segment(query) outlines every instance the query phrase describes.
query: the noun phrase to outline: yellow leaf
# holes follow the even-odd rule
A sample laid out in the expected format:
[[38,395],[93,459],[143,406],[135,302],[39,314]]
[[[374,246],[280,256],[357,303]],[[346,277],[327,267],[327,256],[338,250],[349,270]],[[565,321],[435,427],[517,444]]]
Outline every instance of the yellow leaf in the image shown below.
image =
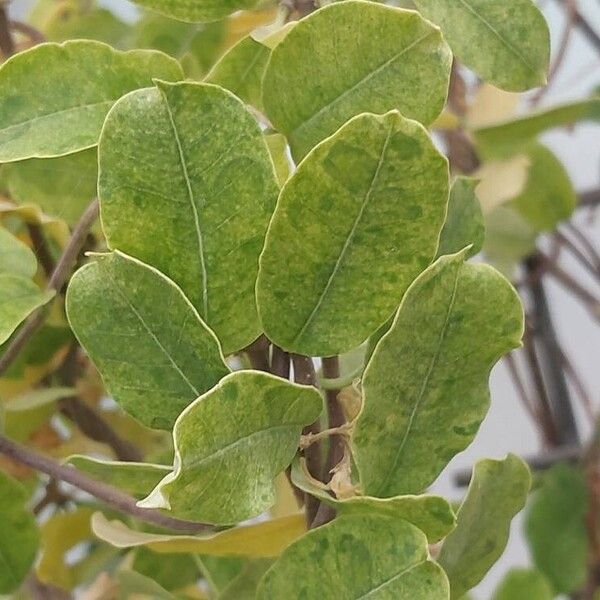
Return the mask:
[[270,513],[273,518],[284,517],[298,513],[300,508],[288,479],[284,473],[280,473],[275,480],[276,496],[276,500],[275,505],[271,508]]
[[506,160],[492,161],[484,164],[473,176],[481,181],[475,190],[485,215],[521,193],[527,182],[530,164],[529,158],[523,154]]
[[448,110],[444,110],[431,125],[431,129],[437,129],[446,130],[459,128],[458,127],[460,123],[459,118]]
[[475,129],[507,120],[515,116],[520,100],[522,94],[507,92],[499,89],[490,84],[484,83],[479,89],[472,104],[471,105],[466,116],[467,127]]
[[210,535],[201,536],[183,535],[164,535],[141,532],[128,528],[123,522],[115,520],[110,521],[101,513],[95,513],[92,518],[92,530],[98,538],[116,547],[127,548],[143,546],[160,553],[197,553],[216,556],[233,556],[272,557],[280,554],[282,550],[306,531],[305,518],[303,514],[297,514],[252,524],[240,526]]

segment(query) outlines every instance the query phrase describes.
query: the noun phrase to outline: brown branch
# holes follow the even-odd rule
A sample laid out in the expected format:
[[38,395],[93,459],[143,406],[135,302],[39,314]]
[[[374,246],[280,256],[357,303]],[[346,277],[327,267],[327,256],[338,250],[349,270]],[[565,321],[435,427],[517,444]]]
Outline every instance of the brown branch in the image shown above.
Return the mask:
[[34,252],[47,277],[51,277],[55,268],[55,264],[50,252],[44,235],[39,225],[35,224],[29,223],[27,227],[32,244]]
[[564,225],[581,244],[587,253],[590,259],[599,273],[600,273],[600,255],[591,241],[583,231],[572,222],[568,222]]
[[0,435],[0,453],[16,461],[48,475],[53,478],[68,483],[102,501],[108,505],[139,520],[167,529],[180,532],[194,533],[213,529],[205,524],[187,521],[168,516],[157,510],[138,507],[135,499],[125,494],[116,488],[94,480],[83,473],[72,467],[63,465],[18,443]]
[[[88,232],[98,216],[98,200],[96,199],[88,207],[73,230],[72,235],[59,260],[50,278],[47,286],[48,290],[60,291],[70,275],[72,267],[85,243]],[[5,352],[0,358],[0,375],[4,374],[26,344],[44,323],[47,313],[46,306],[39,308],[30,315],[11,342]]]
[[263,334],[243,350],[247,355],[253,369],[265,372],[270,372],[268,353],[269,345],[268,339]]
[[43,33],[34,27],[24,22],[14,20],[10,20],[9,25],[11,29],[20,33],[28,37],[30,41],[36,44],[44,43],[47,40]]
[[278,346],[273,343],[271,354],[271,362],[270,369],[273,374],[284,379],[289,379],[291,362],[290,355]]
[[7,58],[13,55],[15,51],[15,45],[10,31],[9,22],[6,11],[6,6],[2,3],[0,3],[0,50],[6,59]]
[[[311,358],[303,355],[293,354],[291,356],[294,372],[294,379],[297,384],[310,385],[316,387],[316,376],[313,362]],[[306,463],[310,474],[316,479],[321,480],[322,465],[321,444],[315,443],[305,450]],[[314,520],[320,504],[319,500],[308,493],[305,498],[307,524],[310,526]],[[303,429],[303,435],[318,434],[320,430],[320,424],[318,420]]]
[[600,271],[587,255],[567,236],[559,230],[555,230],[554,236],[560,245],[564,246],[580,264],[584,268],[595,278],[600,277]]

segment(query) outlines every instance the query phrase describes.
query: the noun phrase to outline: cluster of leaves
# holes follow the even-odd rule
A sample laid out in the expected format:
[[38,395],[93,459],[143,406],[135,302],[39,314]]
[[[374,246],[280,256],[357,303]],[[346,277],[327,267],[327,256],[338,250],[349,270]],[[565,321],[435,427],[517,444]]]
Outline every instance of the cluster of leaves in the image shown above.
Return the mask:
[[[0,204],[6,227],[0,230],[0,344],[7,342],[27,316],[55,296],[38,285],[43,279],[21,224],[42,227],[57,252],[90,199],[97,194],[102,212],[93,254],[71,279],[64,304],[55,302],[49,320],[0,380],[7,435],[50,451],[80,471],[138,498],[140,507],[166,511],[177,518],[219,526],[211,535],[166,535],[106,516],[81,500],[74,511],[54,514],[40,529],[25,507],[39,481],[29,473],[17,474],[29,487],[1,474],[0,594],[18,589],[42,547],[36,577],[69,590],[111,566],[121,595],[197,597],[200,572],[217,598],[459,598],[478,584],[505,548],[511,519],[524,505],[531,483],[527,467],[515,456],[477,463],[468,493],[456,514],[446,499],[424,493],[451,459],[471,443],[489,407],[488,375],[499,357],[519,345],[523,330],[523,307],[508,280],[490,266],[468,262],[484,243],[484,218],[472,178],[449,176],[448,162],[432,141],[431,130],[452,126],[456,118],[445,109],[453,55],[490,84],[515,93],[544,84],[550,51],[546,23],[530,0],[472,1],[414,0],[415,11],[362,0],[332,2],[298,21],[285,22],[289,10],[253,0],[138,0],[150,12],[132,27],[87,2],[43,0],[31,20],[54,41],[18,53],[0,68],[0,158],[3,190],[13,199]],[[511,169],[525,172],[516,192],[484,202],[489,256],[506,266],[501,237],[551,228],[574,208],[574,195],[554,157],[534,139],[547,128],[600,114],[599,100],[591,100],[492,126],[482,125],[470,114],[465,121],[484,160],[479,187]],[[114,426],[143,449],[144,463],[91,458],[107,450],[71,433],[66,443],[49,424],[61,400],[74,392],[53,378],[74,335],[100,373],[103,385],[89,373],[80,392],[96,405],[105,388],[122,410],[109,413]],[[326,416],[320,389],[247,367],[247,349],[259,338],[273,350],[299,357],[341,357],[338,381],[323,379],[320,388],[344,388],[347,447],[334,475],[311,471],[309,430]],[[336,519],[309,532],[284,471],[297,493],[335,510]],[[504,584],[503,598],[537,583],[519,572]],[[62,561],[69,549],[84,542],[90,545],[84,559],[74,566]],[[44,377],[52,386],[31,391]],[[269,511],[270,518],[242,524]]]

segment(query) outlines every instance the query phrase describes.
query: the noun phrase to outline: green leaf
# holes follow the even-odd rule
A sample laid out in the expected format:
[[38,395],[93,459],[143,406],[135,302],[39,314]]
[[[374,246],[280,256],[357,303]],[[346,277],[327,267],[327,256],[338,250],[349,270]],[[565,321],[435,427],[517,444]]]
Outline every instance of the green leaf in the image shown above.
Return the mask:
[[97,153],[94,148],[85,151],[52,159],[33,159],[11,163],[4,166],[2,173],[5,178],[11,198],[20,204],[35,203],[47,214],[64,220],[72,226],[76,223],[85,209],[97,194]]
[[568,594],[584,585],[587,576],[586,563],[589,554],[586,524],[586,517],[588,510],[588,499],[584,472],[567,464],[557,464],[541,476],[541,484],[533,494],[526,513],[525,530],[526,537],[535,566],[548,578],[556,594]]
[[17,275],[5,274],[0,274],[0,344],[4,343],[27,316],[37,308],[44,305],[54,296],[54,292],[49,290],[43,291],[29,279]]
[[530,161],[530,167],[526,186],[518,197],[513,200],[512,204],[521,215],[538,231],[551,231],[562,221],[570,217],[578,203],[578,199],[568,174],[563,165],[553,153],[545,147],[539,144],[533,144],[526,153]]
[[253,8],[257,4],[259,0],[133,0],[136,4],[170,17],[184,21],[191,22],[205,22],[218,20],[240,10]]
[[246,525],[203,536],[155,534],[142,532],[129,528],[120,521],[109,521],[99,512],[92,517],[92,529],[98,538],[118,548],[132,548],[144,546],[158,553],[177,554],[199,553],[214,556],[238,556],[271,557],[279,555],[283,549],[305,532],[305,515],[298,514]]
[[112,105],[125,93],[149,85],[153,76],[174,81],[182,78],[181,68],[176,61],[158,52],[142,50],[119,52],[100,42],[75,40],[63,44],[45,43],[20,53],[5,62],[0,69],[0,162],[10,162],[31,158],[48,158],[73,153],[96,145],[105,118]]
[[283,188],[269,230],[261,258],[257,289],[259,312],[267,336],[286,350],[304,354],[328,356],[348,351],[362,342],[390,317],[409,284],[434,258],[449,196],[447,161],[437,150],[421,124],[403,118],[396,110],[383,116],[364,114],[354,118],[309,154]]
[[93,3],[86,0],[64,0],[59,3],[53,3],[56,5],[50,17],[44,24],[42,29],[48,41],[61,42],[71,39],[83,39],[100,41],[115,47],[122,47],[130,29],[124,22],[117,18],[113,12],[105,8],[96,7]]
[[216,86],[188,82],[175,85],[158,82],[156,87],[131,93],[116,104],[106,120],[99,147],[99,188],[103,228],[110,245],[156,267],[179,285],[203,318],[218,336],[226,354],[239,350],[253,341],[260,333],[254,290],[259,257],[268,223],[275,205],[278,188],[272,163],[259,126],[241,102],[228,92]]
[[318,487],[308,479],[299,461],[295,460],[292,466],[292,482],[299,488],[335,508],[338,515],[378,515],[385,516],[395,519],[401,519],[411,523],[426,534],[430,543],[435,543],[450,533],[454,527],[456,522],[455,516],[449,503],[443,497],[431,495],[411,496],[401,496],[385,499],[367,496],[357,496],[345,499],[337,499],[324,490]]
[[452,599],[457,599],[480,582],[488,571],[502,554],[508,541],[512,519],[525,505],[531,482],[531,477],[527,465],[517,456],[510,454],[503,460],[486,459],[478,462],[475,467],[467,495],[457,514],[457,526],[444,541],[438,559],[448,576],[450,583]]
[[510,570],[499,585],[493,596],[492,600],[551,600],[555,597],[552,589],[545,576],[540,572],[534,569],[528,569],[516,568]]
[[542,133],[550,129],[573,124],[582,121],[600,121],[600,97],[567,104],[535,113],[513,120],[477,129],[473,132],[479,149],[486,157],[500,157],[509,155],[520,151],[524,144],[528,143]]
[[8,231],[4,228],[0,226],[0,275],[10,274],[26,278],[32,278],[35,274],[37,270],[37,261],[35,255],[31,249]]
[[483,246],[485,235],[485,226],[481,206],[475,192],[478,182],[474,179],[460,176],[455,179],[451,188],[446,219],[441,233],[438,251],[438,256],[456,253],[471,244],[472,248],[468,251],[468,256],[473,256],[479,252]]
[[349,0],[326,6],[299,22],[273,51],[263,82],[263,100],[267,115],[275,127],[287,136],[295,158],[300,159],[319,142],[333,133],[350,118],[362,112],[384,113],[397,108],[403,115],[429,125],[441,113],[446,99],[451,61],[451,54],[438,29],[420,17],[417,13],[357,0]]
[[[133,33],[133,47],[156,49],[182,60],[182,64],[187,76],[194,76],[203,75],[215,62],[222,50],[225,34],[226,21],[203,24],[193,24],[171,19],[158,14],[145,14],[134,26]],[[191,63],[193,67],[193,73],[188,72],[187,66]]]
[[276,174],[279,185],[283,186],[291,174],[291,166],[287,152],[288,150],[286,137],[281,134],[277,133],[266,133],[265,138],[275,169]]
[[71,279],[66,298],[67,315],[73,331],[102,375],[108,390],[126,411],[146,425],[157,428],[171,429],[177,417],[185,407],[213,386],[228,372],[218,342],[178,287],[157,270],[119,252],[97,256],[95,261],[83,267]]
[[150,508],[163,508],[171,510],[177,516],[216,524],[232,524],[256,516],[273,505],[275,498],[273,479],[290,464],[297,449],[302,428],[316,420],[322,409],[322,400],[315,388],[296,385],[262,372],[240,371],[223,378],[219,384],[187,408],[178,418],[173,431],[175,454],[174,472],[168,475],[140,505]]
[[229,90],[245,102],[262,111],[262,80],[271,52],[268,47],[250,36],[246,36],[226,52],[210,71],[205,80],[206,82],[219,85]]
[[161,481],[164,476],[171,472],[171,468],[167,466],[149,463],[124,462],[103,460],[81,455],[74,455],[67,458],[65,462],[88,475],[92,478],[118,488],[123,491],[138,498],[144,498]]
[[124,569],[117,572],[115,576],[118,583],[118,593],[117,600],[129,600],[133,598],[150,598],[153,600],[176,600],[176,597],[171,594],[151,578],[136,572]]
[[0,518],[2,525],[0,539],[0,594],[8,594],[16,590],[25,578],[33,564],[37,553],[39,542],[39,532],[34,516],[24,507],[28,497],[23,486],[0,470]]
[[242,571],[223,591],[219,596],[217,600],[255,600],[258,586],[265,573],[273,563],[273,559],[255,559],[247,562]]
[[425,16],[440,26],[454,53],[463,63],[487,81],[503,89],[511,91],[523,91],[546,84],[550,55],[550,34],[544,17],[532,0],[436,0],[414,0],[416,6]]
[[503,354],[519,345],[523,331],[523,310],[517,293],[504,277],[487,265],[464,263],[465,250],[458,254],[442,257],[415,280],[405,295],[390,330],[379,342],[365,371],[363,379],[363,408],[357,420],[353,437],[354,454],[364,493],[380,497],[420,492],[433,482],[452,457],[471,443],[489,407],[488,379],[491,368]]
[[412,525],[402,520],[372,515],[339,516],[329,524],[311,531],[289,547],[267,572],[258,589],[257,600],[269,600],[277,598],[320,598],[324,600],[360,598],[406,600],[446,600],[448,596],[448,580],[438,565],[428,560],[427,540],[424,534]]
[[135,551],[135,555],[132,566],[134,571],[151,579],[161,586],[166,590],[172,591],[180,589],[186,586],[197,582],[199,574],[199,567],[193,555],[161,555],[141,546]]
[[491,212],[485,215],[485,225],[486,235],[483,249],[486,259],[493,264],[508,278],[513,278],[518,264],[524,257],[534,252],[538,235],[534,228],[513,208],[508,206],[500,206]]

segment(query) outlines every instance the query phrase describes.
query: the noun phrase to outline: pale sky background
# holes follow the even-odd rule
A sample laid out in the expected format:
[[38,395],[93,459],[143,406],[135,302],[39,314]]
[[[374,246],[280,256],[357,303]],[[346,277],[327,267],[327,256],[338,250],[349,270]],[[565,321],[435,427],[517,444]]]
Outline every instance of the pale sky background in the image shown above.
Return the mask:
[[[462,492],[452,485],[452,474],[462,468],[471,466],[477,459],[485,457],[503,457],[508,451],[526,456],[536,453],[538,442],[536,431],[522,410],[508,375],[503,367],[499,365],[492,374],[492,407],[474,443],[464,452],[455,458],[435,485],[433,491],[458,499]],[[600,328],[583,308],[558,286],[551,282],[547,287],[561,343],[587,383],[596,406],[600,408]],[[600,125],[578,125],[574,131],[551,132],[543,137],[544,142],[557,153],[569,172],[578,191],[600,186]],[[588,44],[583,36],[577,32],[573,37],[563,68],[541,105],[546,106],[584,97],[600,85],[600,57]],[[498,581],[511,566],[527,566],[529,562],[528,552],[521,533],[522,519],[516,519],[513,525],[511,538],[506,553],[477,589],[475,596],[481,600],[487,600]],[[538,3],[544,11],[551,27],[554,51],[558,44],[564,23],[562,12],[555,0],[543,0]],[[600,0],[578,0],[579,8],[600,34]],[[135,18],[136,8],[125,0],[105,0],[100,3],[114,9],[125,18]],[[14,15],[21,18],[31,0],[13,0],[11,7]],[[600,222],[589,231],[600,249]],[[564,265],[574,273],[583,274],[575,262],[564,261]],[[584,223],[585,213],[579,216]]]

